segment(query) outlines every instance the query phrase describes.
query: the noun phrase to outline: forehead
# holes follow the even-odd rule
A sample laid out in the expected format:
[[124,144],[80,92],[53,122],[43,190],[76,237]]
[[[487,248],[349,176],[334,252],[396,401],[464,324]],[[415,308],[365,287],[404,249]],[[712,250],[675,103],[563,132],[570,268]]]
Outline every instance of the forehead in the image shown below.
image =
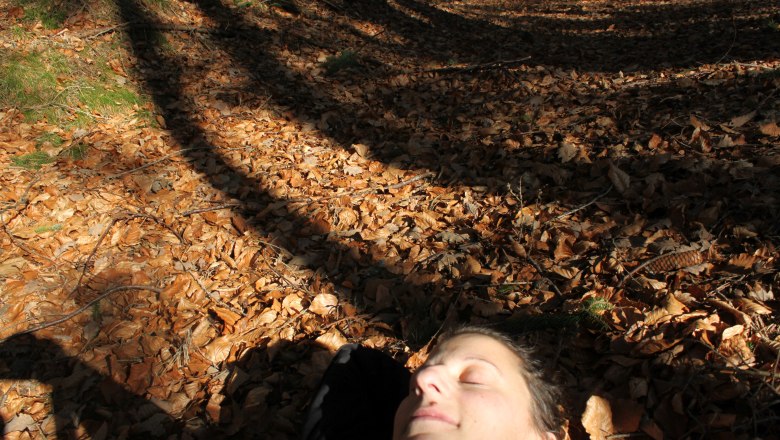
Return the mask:
[[438,345],[431,354],[429,358],[426,362],[447,360],[452,359],[458,360],[468,358],[474,358],[488,361],[500,367],[505,368],[519,369],[523,361],[504,343],[492,337],[486,335],[469,333],[455,336]]

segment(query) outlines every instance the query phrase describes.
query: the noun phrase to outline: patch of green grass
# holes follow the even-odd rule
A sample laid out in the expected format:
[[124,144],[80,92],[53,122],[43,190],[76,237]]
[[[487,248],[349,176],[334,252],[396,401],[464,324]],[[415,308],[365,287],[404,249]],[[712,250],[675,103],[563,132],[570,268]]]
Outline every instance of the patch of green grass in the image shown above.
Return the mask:
[[85,158],[87,154],[89,148],[86,144],[79,143],[67,149],[66,152],[67,156],[72,160],[81,160]]
[[119,111],[126,110],[141,102],[140,98],[135,93],[128,89],[121,87],[109,87],[105,85],[97,83],[93,83],[78,90],[78,99],[81,104],[92,110],[102,114],[111,114]]
[[14,52],[0,50],[0,107],[14,107],[20,109],[29,121],[46,120],[53,124],[81,127],[91,124],[94,120],[94,115],[113,115],[132,112],[143,100],[136,92],[121,84],[116,84],[115,76],[106,63],[79,64],[80,59],[71,59],[54,50],[49,50],[21,55]]
[[35,22],[40,21],[46,29],[55,29],[62,26],[68,15],[65,4],[56,0],[16,0],[16,4],[24,8],[24,13],[23,20],[30,22]]
[[48,145],[56,148],[63,144],[64,140],[61,136],[55,133],[44,133],[36,139],[36,146],[39,148]]
[[151,110],[143,108],[135,112],[138,119],[146,122],[147,126],[154,128],[159,128],[159,124],[154,114]]
[[602,316],[602,313],[607,310],[611,310],[614,306],[605,299],[596,297],[587,298],[583,303],[580,313],[584,321],[594,324],[599,327],[607,330],[609,327],[607,323]]
[[359,66],[357,55],[355,52],[348,50],[340,52],[338,56],[329,56],[323,63],[323,67],[325,68],[326,74],[331,75],[345,69],[354,68]]
[[20,40],[26,38],[30,33],[24,28],[20,26],[16,25],[11,27],[11,34],[15,39]]
[[91,309],[91,311],[92,319],[97,322],[101,322],[100,321],[102,317],[102,313],[100,305],[100,301],[94,303]]
[[35,228],[34,231],[37,234],[45,234],[43,233],[58,231],[62,229],[62,225],[58,223],[57,224],[47,225],[43,225]]
[[57,59],[49,59],[40,53],[32,53],[24,56],[14,53],[1,53],[0,70],[0,104],[4,106],[21,108],[29,118],[39,117],[46,112],[46,105],[56,100],[58,94],[56,90],[58,85],[57,77],[69,73]]
[[37,151],[35,152],[12,158],[12,162],[15,166],[27,169],[36,170],[40,169],[43,165],[54,162],[53,158],[44,152]]

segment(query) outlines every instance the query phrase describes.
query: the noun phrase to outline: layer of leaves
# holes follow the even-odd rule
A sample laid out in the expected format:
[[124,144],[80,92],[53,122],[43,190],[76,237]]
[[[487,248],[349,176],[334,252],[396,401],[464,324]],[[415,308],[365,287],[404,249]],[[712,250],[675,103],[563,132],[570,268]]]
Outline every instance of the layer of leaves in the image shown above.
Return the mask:
[[[766,23],[780,11],[764,2],[563,2],[328,2],[251,9],[232,2],[121,2],[112,17],[85,8],[67,13],[66,27],[49,30],[31,23],[1,31],[3,50],[24,61],[29,54],[61,53],[59,64],[43,61],[35,72],[78,71],[92,60],[113,84],[144,90],[145,99],[129,102],[148,117],[106,112],[84,127],[23,114],[28,106],[5,100],[0,111],[0,204],[1,339],[49,322],[30,336],[0,341],[0,413],[8,438],[45,438],[67,430],[81,437],[195,435],[296,438],[305,406],[334,349],[349,341],[377,347],[414,366],[424,358],[427,343],[440,328],[458,322],[494,324],[534,344],[565,389],[570,438],[599,438],[627,434],[657,438],[771,438],[777,414],[776,361],[780,348],[777,308],[778,166],[777,99],[780,35]],[[360,68],[329,73],[323,61],[348,49],[359,54]],[[37,171],[11,166],[22,157],[44,153],[55,161]],[[72,102],[61,109],[70,121],[89,111]],[[17,89],[24,99],[43,92],[30,83]],[[8,8],[3,19],[22,17],[25,10]],[[54,73],[52,91],[71,80]]]

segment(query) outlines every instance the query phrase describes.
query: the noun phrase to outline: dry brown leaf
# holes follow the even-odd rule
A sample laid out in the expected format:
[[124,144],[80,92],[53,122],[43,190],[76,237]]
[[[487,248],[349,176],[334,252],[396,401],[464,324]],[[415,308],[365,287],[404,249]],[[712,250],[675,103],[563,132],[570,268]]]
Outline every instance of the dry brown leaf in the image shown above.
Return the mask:
[[450,268],[454,265],[461,259],[463,258],[463,253],[444,253],[439,259],[436,264],[436,266],[439,271]]
[[321,335],[315,339],[315,342],[324,348],[332,352],[336,351],[344,345],[348,343],[347,339],[344,336],[339,330],[332,326],[327,332]]
[[752,320],[749,315],[737,309],[730,304],[725,301],[718,299],[714,298],[710,298],[707,302],[711,304],[722,310],[724,310],[732,314],[737,319],[739,323],[744,325],[745,327],[750,328],[752,324]]
[[434,229],[439,229],[439,223],[433,215],[424,212],[422,213],[415,213],[414,218],[415,224],[423,230]]
[[735,301],[738,308],[746,312],[751,316],[760,315],[768,315],[773,313],[773,310],[757,301],[752,300],[748,298],[737,298]]
[[350,176],[354,176],[362,174],[365,171],[362,167],[354,165],[345,165],[343,168],[344,173]]
[[457,234],[450,231],[442,231],[438,233],[437,232],[436,237],[445,242],[450,243],[459,244],[465,242],[468,237],[468,235]]
[[772,137],[776,137],[780,136],[780,127],[774,122],[768,122],[760,125],[760,131],[764,134]]
[[657,134],[653,133],[648,143],[648,148],[652,150],[654,150],[660,147],[663,143],[663,139]]
[[743,253],[738,255],[734,256],[729,259],[728,264],[737,267],[745,269],[752,269],[753,265],[759,260],[759,256]]
[[20,413],[22,414],[18,414],[5,424],[4,428],[4,432],[7,434],[14,432],[29,430],[32,431],[36,430],[37,423],[30,415],[25,413]]
[[550,270],[554,273],[566,279],[572,279],[578,275],[581,271],[578,268],[569,266],[570,267],[559,266],[561,265],[555,265]]
[[732,118],[729,125],[733,128],[738,128],[742,126],[754,118],[757,112],[755,110],[746,114]]
[[336,295],[325,293],[321,293],[316,295],[309,306],[309,310],[314,313],[321,316],[325,316],[331,313],[333,313],[338,304],[338,299]]
[[587,401],[585,410],[582,415],[581,422],[586,431],[590,436],[590,440],[606,440],[611,435],[615,433],[615,429],[612,420],[612,411],[610,403],[604,398],[593,394]]
[[222,362],[228,357],[233,344],[232,339],[229,335],[217,337],[203,349],[203,355],[214,365],[220,364]]
[[562,163],[568,162],[575,158],[579,153],[580,150],[578,146],[571,142],[563,141],[558,149],[558,155]]
[[613,413],[612,418],[614,425],[615,431],[621,433],[632,433],[638,431],[644,412],[644,405],[634,400],[620,399],[615,402],[617,404],[612,409]]
[[351,209],[346,208],[340,210],[338,214],[338,226],[343,229],[347,229],[351,227],[356,224],[358,220],[358,216],[356,212]]
[[609,167],[608,176],[610,180],[616,189],[622,194],[626,193],[630,186],[631,180],[630,176],[615,165],[611,162],[609,162]]
[[721,340],[724,341],[741,334],[744,332],[745,328],[742,324],[738,324],[724,329],[721,335]]
[[478,260],[469,254],[466,254],[465,259],[463,263],[463,271],[464,275],[469,276],[480,274],[482,271],[482,267]]
[[285,311],[290,315],[296,315],[302,312],[305,307],[303,305],[303,299],[296,294],[289,294],[282,300],[282,306]]
[[702,131],[706,131],[710,130],[710,127],[706,124],[698,119],[694,114],[691,114],[689,119],[692,126]]
[[356,143],[358,144],[353,144],[352,147],[359,156],[363,158],[367,158],[369,155],[370,149],[367,145],[360,143]]
[[220,307],[214,307],[210,309],[214,314],[226,324],[232,327],[240,318],[241,320],[241,315],[233,311],[226,308]]

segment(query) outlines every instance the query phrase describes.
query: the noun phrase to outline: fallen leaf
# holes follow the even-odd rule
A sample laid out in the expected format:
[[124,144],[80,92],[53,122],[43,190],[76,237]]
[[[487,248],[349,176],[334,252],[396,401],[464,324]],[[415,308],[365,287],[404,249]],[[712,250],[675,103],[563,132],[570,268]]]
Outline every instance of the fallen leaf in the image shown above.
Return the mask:
[[563,163],[569,162],[577,156],[579,152],[579,148],[571,142],[563,141],[558,149],[558,155]]
[[768,122],[760,125],[760,131],[764,134],[772,137],[776,137],[780,136],[780,127],[774,122]]
[[28,414],[22,413],[18,414],[12,419],[4,426],[4,432],[7,434],[13,432],[28,430],[34,430],[36,425],[35,420]]
[[619,192],[623,194],[627,191],[630,185],[631,180],[629,175],[620,169],[613,163],[609,161],[609,167],[608,176],[612,183]]
[[353,176],[361,174],[364,172],[364,169],[358,166],[354,165],[345,165],[343,169],[344,173],[348,175]]
[[220,364],[222,362],[229,356],[232,345],[231,338],[228,336],[221,336],[216,338],[203,349],[203,355],[214,365]]
[[699,120],[695,115],[691,114],[689,119],[692,126],[702,131],[706,131],[710,130],[710,127],[706,124]]
[[316,295],[309,306],[309,310],[314,313],[321,316],[325,316],[333,312],[335,308],[338,304],[338,299],[336,295],[325,293],[321,293]]
[[733,128],[738,128],[742,126],[754,118],[757,112],[755,110],[746,114],[732,118],[729,125]]
[[327,332],[321,335],[314,340],[321,346],[332,352],[336,351],[344,345],[348,343],[347,339],[343,335],[339,330],[332,326]]
[[657,134],[653,133],[648,143],[648,148],[654,150],[661,146],[663,142],[662,138]]
[[596,395],[592,395],[587,401],[585,410],[583,413],[581,420],[582,425],[590,436],[590,440],[607,440],[608,436],[613,435],[615,431],[612,420],[612,412],[610,404],[605,398]]

